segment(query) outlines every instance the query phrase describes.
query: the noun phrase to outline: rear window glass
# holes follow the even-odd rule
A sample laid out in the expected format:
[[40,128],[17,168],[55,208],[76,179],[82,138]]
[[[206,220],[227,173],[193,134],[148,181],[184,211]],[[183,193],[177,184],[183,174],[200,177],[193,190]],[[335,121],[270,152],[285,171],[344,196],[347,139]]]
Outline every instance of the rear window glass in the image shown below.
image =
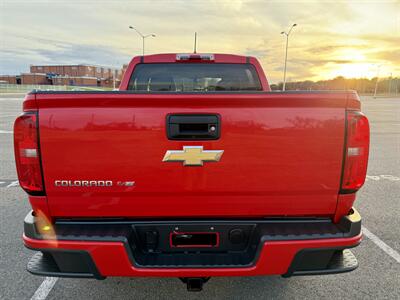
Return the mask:
[[261,85],[256,71],[253,65],[249,64],[193,63],[156,63],[152,64],[138,64],[135,68],[128,86],[128,90],[147,92],[191,92],[246,91],[261,91]]

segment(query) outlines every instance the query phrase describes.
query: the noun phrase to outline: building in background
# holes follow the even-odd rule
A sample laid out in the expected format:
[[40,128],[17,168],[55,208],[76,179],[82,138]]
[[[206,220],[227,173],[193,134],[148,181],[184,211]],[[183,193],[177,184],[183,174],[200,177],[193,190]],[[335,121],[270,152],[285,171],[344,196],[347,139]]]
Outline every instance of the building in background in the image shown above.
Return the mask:
[[52,84],[55,85],[59,85],[78,86],[99,86],[97,77],[81,76],[67,76],[59,75],[61,76],[56,76],[52,77]]
[[17,76],[15,75],[0,75],[0,82],[4,83],[13,84],[18,84],[17,80]]
[[21,84],[38,85],[47,85],[51,84],[51,81],[45,73],[22,73],[20,76],[20,82]]
[[11,84],[47,85],[58,85],[81,86],[95,86],[113,88],[118,88],[122,78],[122,76],[128,65],[123,65],[123,69],[117,69],[108,67],[92,65],[79,64],[77,65],[30,65],[30,73],[21,73],[23,74],[13,76],[9,75],[0,75],[0,82]]
[[113,76],[113,72],[119,71],[116,69],[106,67],[91,65],[40,65],[42,66],[36,65],[30,65],[30,73],[39,73],[54,74],[63,76],[80,77],[88,77],[105,78],[109,78]]
[[45,73],[54,85],[90,86],[113,87],[118,87],[121,79],[118,75],[122,72],[117,69],[101,66],[80,64],[78,65],[30,65],[30,73]]

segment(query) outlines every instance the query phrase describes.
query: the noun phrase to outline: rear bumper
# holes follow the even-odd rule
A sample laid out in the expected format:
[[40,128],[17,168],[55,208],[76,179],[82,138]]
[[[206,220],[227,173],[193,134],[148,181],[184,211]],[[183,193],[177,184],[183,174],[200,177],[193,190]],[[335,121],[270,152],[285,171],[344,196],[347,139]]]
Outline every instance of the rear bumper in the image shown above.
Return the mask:
[[[357,246],[362,239],[361,228],[361,218],[354,209],[351,214],[343,218],[339,224],[330,223],[326,220],[299,220],[223,221],[218,220],[185,222],[181,221],[161,222],[115,222],[111,223],[87,222],[76,224],[63,222],[54,226],[55,236],[47,236],[39,233],[36,219],[30,212],[25,219],[23,240],[26,247],[39,251],[28,264],[28,271],[36,275],[70,277],[85,277],[101,279],[110,276],[152,276],[185,277],[236,276],[271,275],[282,275],[286,277],[297,275],[328,274],[352,271],[358,266],[357,261],[348,249]],[[221,247],[224,247],[225,227],[253,226],[247,245],[240,250],[234,251],[230,249],[221,253],[222,249],[204,251],[196,248],[196,251],[159,253],[157,249],[149,252],[143,251],[137,243],[137,239],[131,236],[139,235],[141,229],[150,225],[160,230],[161,238],[164,229],[169,230],[171,226],[189,227],[194,226],[201,228],[210,224],[221,232]]]

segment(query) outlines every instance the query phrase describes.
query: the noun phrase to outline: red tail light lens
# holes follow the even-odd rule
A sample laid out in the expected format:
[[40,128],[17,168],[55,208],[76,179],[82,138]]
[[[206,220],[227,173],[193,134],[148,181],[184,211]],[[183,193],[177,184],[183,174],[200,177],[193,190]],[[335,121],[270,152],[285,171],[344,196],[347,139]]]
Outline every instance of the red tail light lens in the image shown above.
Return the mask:
[[38,132],[37,115],[34,111],[33,112],[25,113],[17,118],[14,124],[14,145],[16,165],[20,185],[27,193],[36,195],[43,194],[44,188],[40,160],[40,154],[38,146]]
[[366,176],[369,151],[369,137],[370,135],[368,119],[359,111],[347,111],[347,136],[345,158],[342,180],[341,191],[343,193],[349,193],[357,191],[364,184]]

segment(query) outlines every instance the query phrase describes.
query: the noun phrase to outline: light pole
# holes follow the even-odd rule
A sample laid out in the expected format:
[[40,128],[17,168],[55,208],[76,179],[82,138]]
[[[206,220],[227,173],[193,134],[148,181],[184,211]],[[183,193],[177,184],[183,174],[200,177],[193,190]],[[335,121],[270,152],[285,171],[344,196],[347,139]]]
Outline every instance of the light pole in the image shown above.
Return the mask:
[[284,70],[283,87],[283,89],[281,90],[285,91],[286,81],[286,76],[287,60],[288,48],[289,36],[292,30],[298,24],[294,23],[290,28],[288,32],[283,31],[280,33],[286,35],[286,49],[285,53]]
[[142,40],[142,54],[144,57],[145,51],[145,38],[150,37],[156,37],[156,35],[155,34],[151,34],[143,35],[142,33],[132,26],[129,26],[129,29],[133,29],[134,30],[141,36]]

